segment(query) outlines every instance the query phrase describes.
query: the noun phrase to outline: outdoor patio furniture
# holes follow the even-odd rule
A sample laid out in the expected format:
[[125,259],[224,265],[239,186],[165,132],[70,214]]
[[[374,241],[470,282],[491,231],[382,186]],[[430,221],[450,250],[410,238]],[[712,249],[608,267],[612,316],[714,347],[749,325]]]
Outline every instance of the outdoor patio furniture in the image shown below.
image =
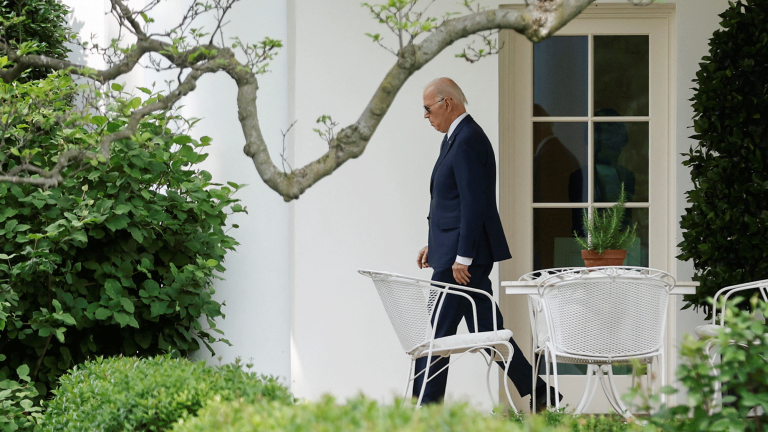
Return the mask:
[[[761,297],[763,301],[768,302],[768,280],[761,280],[752,282],[725,287],[717,291],[713,299],[713,306],[711,323],[701,325],[696,327],[694,332],[700,340],[708,340],[705,348],[712,373],[716,375],[715,361],[718,354],[715,348],[715,339],[725,326],[725,312],[728,302],[735,299],[734,295],[739,294],[746,294],[745,291],[756,291]],[[717,382],[711,411],[715,410],[722,398],[719,382]]]
[[[505,366],[505,376],[514,352],[509,340],[512,336],[512,331],[498,328],[495,311],[492,312],[494,330],[435,338],[435,330],[431,323],[433,316],[438,316],[447,295],[456,295],[464,297],[472,304],[474,328],[478,329],[476,304],[468,292],[489,296],[491,307],[496,307],[492,296],[484,291],[467,287],[420,279],[391,273],[359,269],[359,273],[372,279],[403,349],[412,358],[403,398],[407,398],[409,386],[422,372],[427,379],[423,379],[416,406],[420,407],[427,381],[442,371],[448,365],[431,374],[430,367],[441,357],[459,354],[451,359],[451,363],[466,353],[482,353],[488,365],[487,380],[487,388],[493,404],[497,403],[491,391],[491,377],[490,372],[494,361],[502,361]],[[424,371],[414,375],[415,360],[427,356],[427,366]],[[505,380],[505,390],[508,401],[513,410],[517,411],[510,395],[507,380]]]
[[[613,380],[612,365],[636,359],[647,363],[649,379],[652,371],[652,359],[657,358],[660,365],[661,385],[665,384],[665,373],[663,365],[664,345],[664,336],[670,292],[675,284],[675,279],[669,274],[659,270],[637,267],[595,267],[555,273],[539,280],[538,289],[542,310],[547,321],[548,337],[543,341],[547,381],[549,381],[549,366],[551,361],[555,391],[559,391],[557,363],[592,364],[590,371],[599,377],[604,391],[613,408],[623,416],[630,417],[631,413],[621,400]],[[590,402],[594,392],[586,391],[577,408],[582,411]],[[559,409],[559,401],[554,401],[555,406]],[[607,382],[601,378],[607,374]]]
[[[533,393],[531,397],[532,403],[531,408],[532,412],[536,412],[536,383],[541,359],[544,354],[546,341],[549,335],[546,319],[540,297],[536,294],[528,296],[528,307],[532,337],[531,354],[531,358],[534,362],[532,378],[532,383]],[[579,269],[575,267],[567,267],[565,268],[556,268],[533,271],[523,275],[517,280],[536,282],[551,275]],[[550,405],[550,395],[547,393],[547,405]],[[588,380],[592,377],[588,373]],[[580,412],[579,408],[576,409]]]

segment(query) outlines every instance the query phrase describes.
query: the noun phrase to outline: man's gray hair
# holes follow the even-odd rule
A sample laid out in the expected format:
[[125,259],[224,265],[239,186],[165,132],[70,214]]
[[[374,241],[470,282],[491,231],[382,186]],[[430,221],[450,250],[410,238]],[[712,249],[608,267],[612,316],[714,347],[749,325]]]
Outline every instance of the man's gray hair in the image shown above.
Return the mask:
[[463,106],[468,104],[466,97],[459,86],[450,78],[442,77],[433,80],[426,85],[425,90],[433,90],[438,99],[446,98],[450,98]]

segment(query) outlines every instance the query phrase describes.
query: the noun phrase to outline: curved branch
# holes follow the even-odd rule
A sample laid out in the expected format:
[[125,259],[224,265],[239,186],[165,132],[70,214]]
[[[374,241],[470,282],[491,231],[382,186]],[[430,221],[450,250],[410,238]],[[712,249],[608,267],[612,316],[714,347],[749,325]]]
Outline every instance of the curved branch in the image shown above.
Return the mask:
[[495,29],[513,29],[535,42],[550,36],[596,0],[543,0],[523,10],[507,9],[484,11],[447,21],[419,44],[409,44],[402,50],[396,63],[387,74],[363,112],[355,123],[342,129],[330,144],[328,152],[312,162],[289,173],[280,171],[272,161],[260,130],[256,107],[256,94],[258,87],[255,76],[247,76],[243,73],[229,72],[238,85],[238,112],[246,143],[244,151],[252,160],[263,181],[288,201],[296,199],[310,187],[337,169],[348,160],[360,156],[364,151],[370,139],[393,102],[396,95],[408,78],[454,42],[478,32]]
[[[482,31],[498,29],[513,29],[536,42],[548,37],[574,18],[596,0],[537,0],[523,10],[509,9],[482,11],[444,22],[419,44],[409,43],[402,48],[395,65],[391,68],[356,122],[340,131],[329,144],[329,150],[316,160],[289,173],[279,170],[272,160],[260,128],[256,104],[258,85],[254,65],[240,63],[229,49],[210,45],[194,47],[184,52],[173,54],[172,45],[143,35],[130,10],[119,0],[111,0],[121,16],[132,26],[139,39],[122,60],[107,70],[97,71],[67,62],[34,55],[19,56],[4,45],[0,45],[15,64],[13,68],[0,71],[0,78],[9,82],[18,77],[25,68],[42,67],[64,70],[102,82],[106,82],[130,71],[144,54],[154,52],[164,56],[181,70],[191,67],[191,71],[179,86],[164,98],[132,112],[127,126],[122,130],[103,137],[100,143],[100,154],[108,158],[112,141],[130,137],[135,132],[141,119],[152,112],[170,108],[182,97],[195,89],[197,80],[205,73],[224,71],[236,82],[238,89],[237,97],[238,115],[246,142],[244,151],[251,159],[264,182],[288,201],[296,199],[310,187],[337,169],[348,160],[360,156],[407,79],[451,44],[463,38]],[[55,169],[39,178],[0,177],[0,181],[20,182],[50,186],[61,180],[61,172],[66,165],[81,156],[71,155],[60,160]]]

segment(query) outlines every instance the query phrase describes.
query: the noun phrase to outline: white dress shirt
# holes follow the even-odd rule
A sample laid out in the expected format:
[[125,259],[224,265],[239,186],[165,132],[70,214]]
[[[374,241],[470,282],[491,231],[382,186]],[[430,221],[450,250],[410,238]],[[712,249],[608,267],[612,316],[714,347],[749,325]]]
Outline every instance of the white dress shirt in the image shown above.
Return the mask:
[[[465,112],[456,118],[451,124],[447,134],[445,138],[450,139],[457,125],[469,114]],[[472,264],[473,258],[469,257],[464,257],[457,255],[456,260],[457,263],[468,266]]]

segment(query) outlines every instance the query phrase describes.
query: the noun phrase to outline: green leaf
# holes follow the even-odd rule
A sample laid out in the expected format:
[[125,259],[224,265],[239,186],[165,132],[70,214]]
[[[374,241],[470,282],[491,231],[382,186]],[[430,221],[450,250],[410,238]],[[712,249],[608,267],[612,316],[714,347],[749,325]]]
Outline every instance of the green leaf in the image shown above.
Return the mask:
[[121,229],[125,229],[130,221],[128,217],[124,215],[117,215],[119,216],[112,217],[106,220],[105,225],[114,232]]
[[112,311],[108,309],[102,308],[100,308],[96,310],[95,314],[95,318],[98,320],[104,320],[112,315]]
[[28,377],[30,370],[29,366],[25,364],[19,366],[16,370],[17,375],[21,378],[26,377]]
[[219,262],[213,259],[210,259],[206,261],[206,265],[207,265],[210,267],[214,267],[218,265],[219,263]]
[[108,122],[108,121],[107,117],[103,116],[92,116],[90,120],[92,124],[94,124],[98,126],[102,126]]
[[123,90],[123,86],[117,83],[112,83],[111,86],[112,90],[117,91],[119,92]]
[[126,312],[133,314],[135,310],[133,303],[130,299],[123,297],[120,300],[121,304]]
[[107,279],[105,283],[105,289],[108,296],[114,299],[120,298],[122,294],[122,286],[118,280],[114,279]]
[[33,402],[31,400],[27,399],[24,399],[19,402],[19,403],[21,406],[25,411],[29,411],[32,407],[33,406]]

